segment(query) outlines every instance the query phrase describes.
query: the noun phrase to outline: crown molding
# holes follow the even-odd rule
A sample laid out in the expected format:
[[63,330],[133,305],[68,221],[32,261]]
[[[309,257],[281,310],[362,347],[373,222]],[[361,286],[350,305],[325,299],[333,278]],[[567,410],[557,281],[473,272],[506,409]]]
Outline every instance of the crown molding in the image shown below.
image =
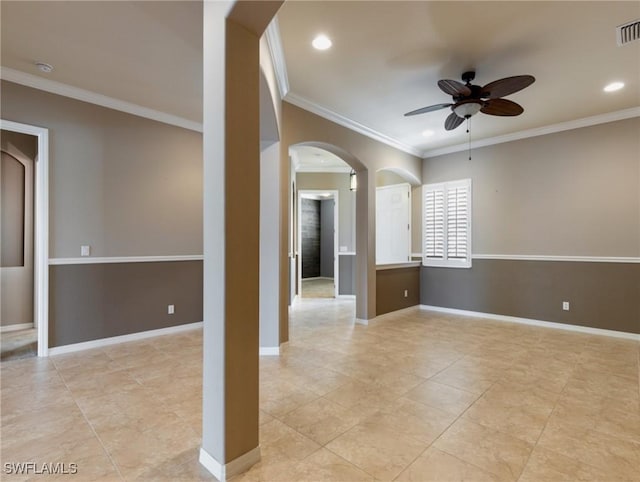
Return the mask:
[[277,83],[281,99],[283,99],[289,93],[289,85],[285,59],[281,39],[278,20],[276,15],[268,26],[265,33],[267,43],[276,76]]
[[311,166],[300,166],[295,169],[296,173],[350,173],[352,169],[351,167],[339,167],[337,166],[333,167]]
[[112,109],[145,118],[194,131],[202,132],[202,124],[197,122],[117,99],[76,87],[6,67],[0,67],[0,78],[12,82],[29,87],[66,97]]
[[636,117],[640,117],[640,106],[626,109],[555,124],[538,128],[530,129],[504,135],[471,142],[470,145],[466,143],[424,151],[421,156],[425,158],[458,152],[477,148],[545,135],[612,122]]
[[359,123],[341,115],[292,92],[289,92],[284,99],[286,101],[301,108],[349,129],[380,142],[402,151],[418,157],[422,157],[422,151],[411,146],[402,143],[392,138]]

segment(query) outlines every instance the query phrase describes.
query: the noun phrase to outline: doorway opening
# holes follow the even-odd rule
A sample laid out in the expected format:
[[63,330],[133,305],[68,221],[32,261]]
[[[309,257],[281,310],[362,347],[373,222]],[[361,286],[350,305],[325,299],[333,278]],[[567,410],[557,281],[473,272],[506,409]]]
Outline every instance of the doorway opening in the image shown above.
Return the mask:
[[298,270],[298,293],[304,298],[337,298],[339,293],[338,258],[338,190],[300,190],[298,194]]
[[0,271],[2,287],[0,330],[2,334],[2,360],[36,355],[48,356],[48,138],[47,129],[0,119],[2,152],[2,264]]

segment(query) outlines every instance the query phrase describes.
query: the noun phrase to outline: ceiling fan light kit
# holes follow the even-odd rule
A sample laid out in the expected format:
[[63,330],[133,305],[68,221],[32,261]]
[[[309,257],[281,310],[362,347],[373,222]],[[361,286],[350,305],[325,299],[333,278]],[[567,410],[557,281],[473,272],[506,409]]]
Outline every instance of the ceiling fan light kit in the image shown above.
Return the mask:
[[452,107],[453,112],[459,117],[464,118],[468,118],[474,115],[482,109],[483,105],[481,101],[471,100],[463,101],[458,103]]
[[468,71],[463,73],[461,77],[464,83],[448,79],[438,80],[438,87],[445,93],[452,96],[452,103],[434,105],[425,107],[406,113],[405,116],[411,116],[439,110],[449,107],[452,111],[445,121],[445,130],[452,130],[459,126],[464,119],[468,119],[479,112],[489,115],[502,116],[516,116],[521,114],[524,110],[520,105],[503,97],[522,90],[536,81],[532,75],[524,75],[509,77],[494,81],[482,87],[471,83],[475,77],[475,72]]

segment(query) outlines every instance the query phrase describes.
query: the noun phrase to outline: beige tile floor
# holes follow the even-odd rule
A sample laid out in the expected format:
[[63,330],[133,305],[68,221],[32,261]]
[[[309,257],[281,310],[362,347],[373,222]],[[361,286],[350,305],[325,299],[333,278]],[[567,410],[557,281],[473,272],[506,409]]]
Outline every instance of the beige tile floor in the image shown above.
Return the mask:
[[0,360],[5,361],[33,357],[37,356],[37,330],[34,328],[29,329],[5,332],[0,335]]
[[[260,364],[260,438],[262,461],[234,481],[316,481],[397,480],[401,481],[498,480],[543,481],[576,480],[611,481],[640,480],[640,433],[639,342],[413,310],[385,316],[367,326],[353,325],[353,301],[301,300],[292,314],[291,340],[280,357],[262,357]],[[212,480],[197,462],[201,428],[201,332],[195,331],[67,355],[2,363],[2,463],[24,461],[77,463],[79,473],[68,480]],[[3,475],[3,480],[29,479]]]
[[304,298],[334,298],[335,294],[334,278],[314,278],[312,279],[303,279],[301,283],[301,289],[302,291],[301,296]]

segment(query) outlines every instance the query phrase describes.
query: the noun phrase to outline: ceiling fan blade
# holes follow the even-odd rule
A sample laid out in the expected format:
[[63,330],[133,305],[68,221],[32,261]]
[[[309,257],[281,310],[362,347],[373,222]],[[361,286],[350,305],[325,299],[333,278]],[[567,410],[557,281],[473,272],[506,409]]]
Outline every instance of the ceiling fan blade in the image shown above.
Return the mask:
[[425,107],[409,112],[404,114],[404,116],[412,116],[421,114],[435,111],[446,108],[447,107],[449,107],[453,104],[447,103],[445,104],[438,104]]
[[445,123],[445,128],[447,131],[452,130],[456,128],[461,124],[462,124],[464,120],[465,119],[458,116],[454,113],[452,113],[446,118]]
[[463,97],[471,95],[471,89],[465,85],[455,80],[444,79],[438,81],[438,85],[441,90],[446,93],[454,97],[463,96]]
[[516,116],[522,114],[524,110],[522,106],[512,101],[505,99],[491,99],[486,101],[480,111],[485,114],[500,116]]
[[493,99],[506,96],[521,90],[532,84],[536,79],[530,75],[521,75],[501,79],[490,83],[484,86],[481,91],[481,97],[486,97]]

